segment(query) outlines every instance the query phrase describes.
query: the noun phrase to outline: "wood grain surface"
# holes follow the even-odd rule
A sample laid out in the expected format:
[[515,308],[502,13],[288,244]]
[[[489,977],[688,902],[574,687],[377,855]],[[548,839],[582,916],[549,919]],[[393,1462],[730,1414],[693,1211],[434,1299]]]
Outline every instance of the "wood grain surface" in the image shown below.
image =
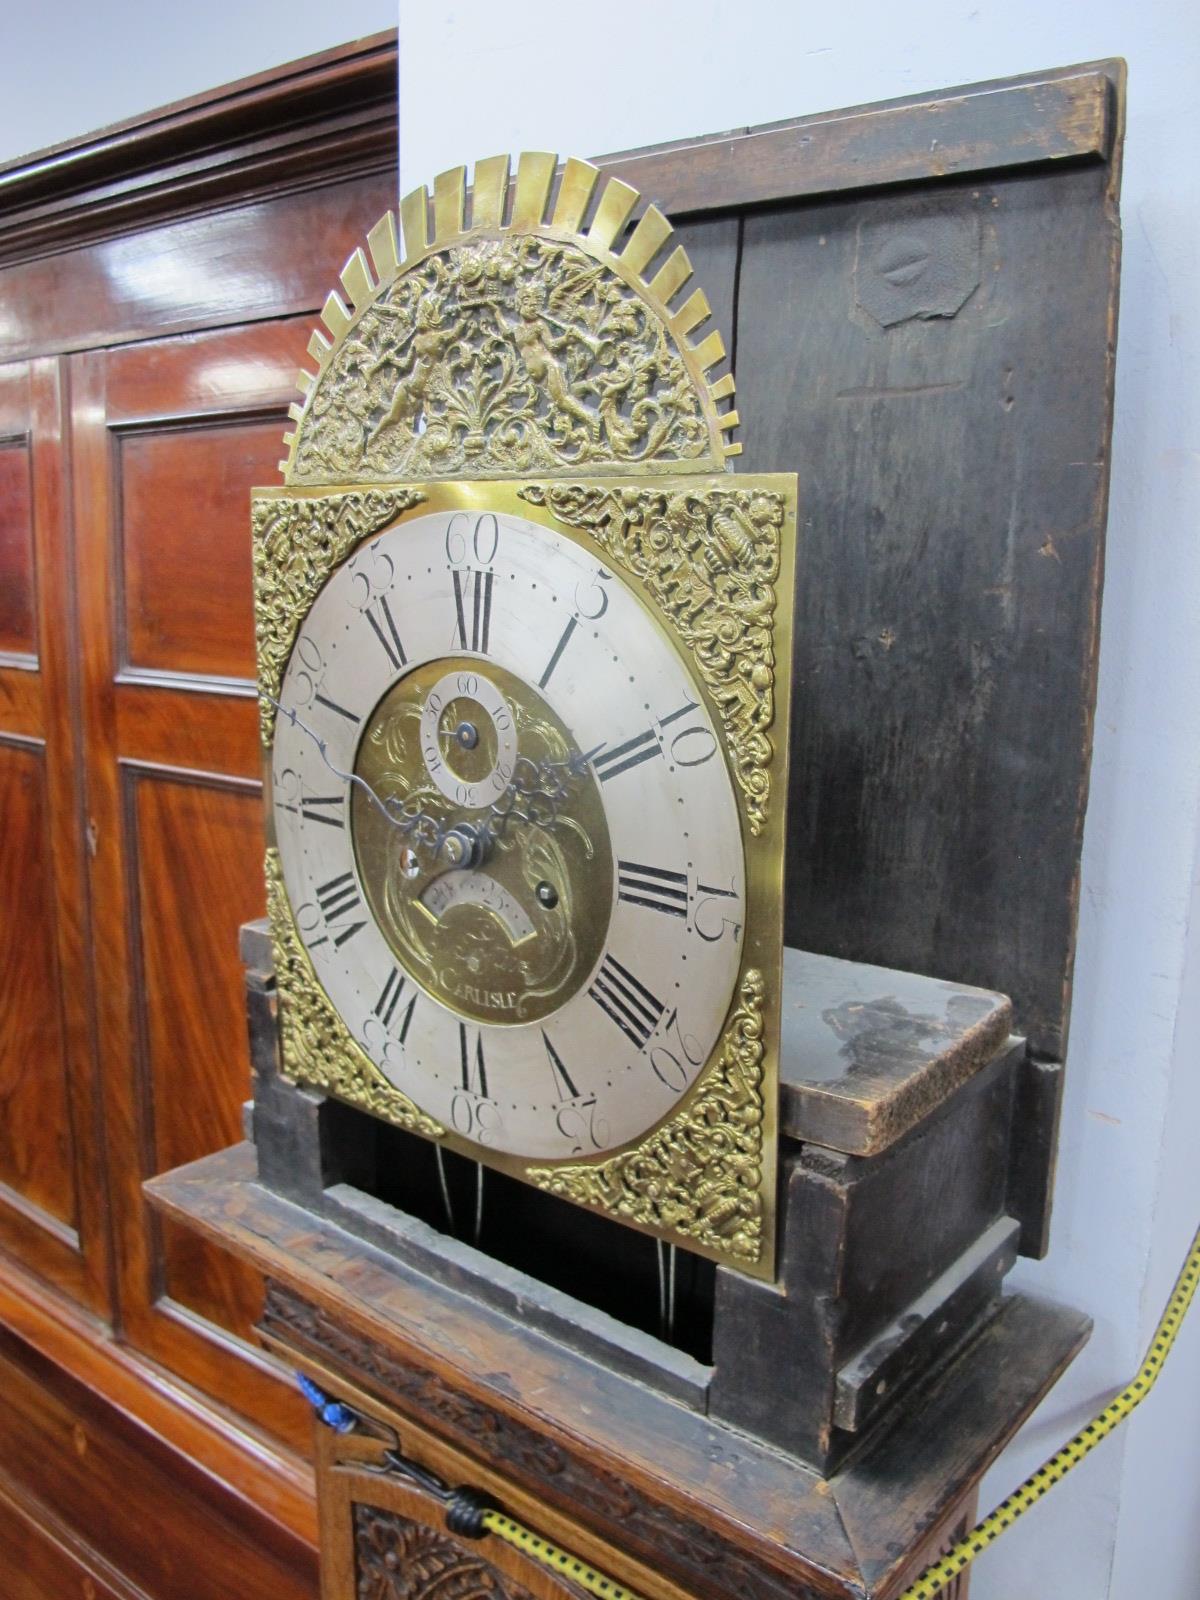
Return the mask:
[[[464,1299],[379,1253],[366,1255],[354,1237],[260,1188],[251,1147],[245,1145],[152,1181],[153,1203],[256,1262],[280,1286],[269,1302],[263,1331],[342,1398],[388,1407],[467,1454],[509,1492],[535,1496],[544,1517],[555,1511],[576,1526],[576,1546],[585,1556],[599,1536],[697,1596],[795,1597],[884,1595],[917,1546],[950,1515],[1087,1336],[1087,1318],[1015,1296],[958,1357],[877,1451],[864,1454],[828,1484],[789,1458],[537,1336],[502,1314]],[[853,1541],[846,1535],[843,1502],[858,1523]]]
[[60,1224],[61,1236],[74,1244],[76,1213],[64,1044],[57,1003],[59,987],[53,923],[53,895],[44,754],[41,745],[10,742],[0,738],[0,902],[13,911],[0,919],[0,1173],[0,1190],[44,1214],[48,1228]]
[[34,623],[34,570],[31,510],[29,449],[25,439],[0,440],[0,653],[36,655]]

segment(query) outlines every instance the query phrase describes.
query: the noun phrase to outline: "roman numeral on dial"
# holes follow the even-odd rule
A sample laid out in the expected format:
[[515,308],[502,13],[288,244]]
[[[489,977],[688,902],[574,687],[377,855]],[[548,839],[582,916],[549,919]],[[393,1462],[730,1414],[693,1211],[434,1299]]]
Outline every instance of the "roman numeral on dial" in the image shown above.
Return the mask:
[[394,1020],[399,1016],[399,1026],[395,1035],[401,1044],[405,1044],[417,998],[415,991],[411,996],[406,1007],[400,1009],[405,986],[404,976],[396,969],[392,969],[373,1010],[385,1030],[391,1033]]
[[356,714],[321,693],[317,692],[313,697],[315,703],[322,705],[344,718],[356,726],[359,720]]
[[338,949],[366,925],[364,920],[348,922],[361,909],[362,903],[351,871],[346,871],[316,889],[317,901],[327,932],[319,939],[309,941],[310,948],[324,942],[331,936],[334,944]]
[[649,729],[607,752],[597,753],[592,756],[592,765],[601,783],[606,782],[646,761],[662,755],[662,748],[653,729]]
[[407,664],[407,658],[392,614],[386,596],[381,596],[365,610],[364,614],[385,652],[393,668],[397,669]]
[[344,793],[327,796],[304,795],[300,801],[299,812],[302,820],[317,822],[339,829],[344,828],[344,815],[345,797]]
[[618,859],[618,899],[627,903],[682,918],[687,917],[688,895],[686,874]]
[[464,1092],[488,1099],[488,1091],[482,1034],[477,1032],[473,1057],[469,1046],[468,1031],[465,1023],[459,1022],[461,1069],[462,1076],[461,1087]]
[[486,654],[489,648],[490,617],[492,600],[493,574],[491,570],[457,570],[452,571],[456,611],[456,637],[458,648]]
[[643,1050],[664,1014],[665,1006],[631,972],[611,955],[607,955],[587,993],[639,1050]]
[[541,1032],[548,1058],[558,1100],[574,1099],[578,1097],[579,1092],[569,1074],[558,1052],[543,1027]]
[[557,666],[578,624],[578,619],[572,616],[568,621],[560,637],[538,682],[538,686],[544,689],[547,685]]
[[[601,783],[606,782],[646,761],[664,755],[660,734],[653,726],[644,732],[634,736],[610,751],[605,751],[603,743],[590,756],[593,768]],[[697,703],[689,700],[682,707],[658,720],[657,728],[662,731],[691,712],[698,709]],[[675,736],[673,746],[689,736],[686,732]],[[695,760],[680,762],[684,765],[696,765]]]

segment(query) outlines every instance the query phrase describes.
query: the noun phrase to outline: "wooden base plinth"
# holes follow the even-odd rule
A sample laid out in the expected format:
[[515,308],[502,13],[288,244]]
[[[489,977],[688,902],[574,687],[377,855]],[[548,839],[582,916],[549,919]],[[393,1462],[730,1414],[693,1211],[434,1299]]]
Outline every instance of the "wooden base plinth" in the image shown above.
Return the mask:
[[[1015,1294],[844,1470],[827,1480],[785,1455],[592,1361],[496,1309],[472,1300],[261,1186],[252,1145],[242,1145],[152,1181],[147,1192],[160,1211],[254,1263],[271,1280],[261,1332],[278,1354],[396,1434],[407,1452],[454,1481],[489,1491],[513,1516],[654,1600],[737,1595],[748,1600],[802,1600],[806,1597],[882,1600],[894,1595],[964,1520],[980,1477],[1081,1347],[1090,1325],[1082,1314]],[[324,1475],[362,1471],[345,1440],[323,1444]]]

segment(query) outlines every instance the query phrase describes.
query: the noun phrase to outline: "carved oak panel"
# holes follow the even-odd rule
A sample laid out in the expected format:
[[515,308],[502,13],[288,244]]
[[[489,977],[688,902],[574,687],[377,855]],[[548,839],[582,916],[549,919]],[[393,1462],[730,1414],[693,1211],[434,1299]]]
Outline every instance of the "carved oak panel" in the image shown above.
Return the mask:
[[477,1552],[445,1534],[406,1517],[363,1504],[354,1505],[355,1600],[534,1600],[526,1588],[499,1572]]

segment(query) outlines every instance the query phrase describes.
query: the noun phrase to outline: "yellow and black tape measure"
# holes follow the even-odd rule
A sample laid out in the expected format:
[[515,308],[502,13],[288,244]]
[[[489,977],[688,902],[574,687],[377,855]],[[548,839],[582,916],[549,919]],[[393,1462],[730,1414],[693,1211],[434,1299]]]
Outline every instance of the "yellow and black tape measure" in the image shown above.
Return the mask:
[[[1037,1502],[1140,1404],[1155,1384],[1200,1282],[1200,1232],[1198,1228],[1145,1358],[1135,1377],[1113,1400],[945,1555],[928,1567],[896,1600],[932,1600],[1003,1533]],[[637,1595],[465,1490],[450,1490],[429,1473],[389,1452],[391,1468],[411,1474],[448,1503],[447,1526],[476,1538],[490,1533],[601,1600],[641,1600]],[[348,1408],[335,1406],[330,1409],[353,1415]],[[340,1425],[332,1416],[325,1418],[332,1426]]]

